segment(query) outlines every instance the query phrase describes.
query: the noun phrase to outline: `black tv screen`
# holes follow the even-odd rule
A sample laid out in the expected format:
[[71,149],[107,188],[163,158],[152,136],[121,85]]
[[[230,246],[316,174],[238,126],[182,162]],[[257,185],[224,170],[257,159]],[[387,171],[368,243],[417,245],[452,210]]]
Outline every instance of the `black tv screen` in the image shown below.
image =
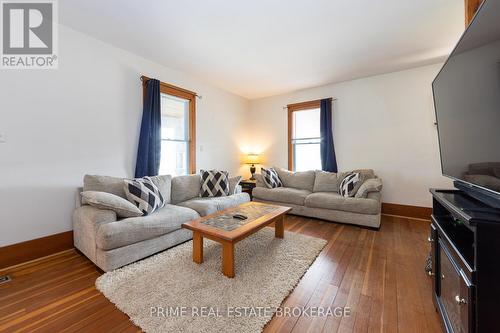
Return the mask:
[[500,194],[500,0],[486,0],[465,32],[443,67],[433,82],[433,89],[441,158],[442,174],[467,183],[495,195]]

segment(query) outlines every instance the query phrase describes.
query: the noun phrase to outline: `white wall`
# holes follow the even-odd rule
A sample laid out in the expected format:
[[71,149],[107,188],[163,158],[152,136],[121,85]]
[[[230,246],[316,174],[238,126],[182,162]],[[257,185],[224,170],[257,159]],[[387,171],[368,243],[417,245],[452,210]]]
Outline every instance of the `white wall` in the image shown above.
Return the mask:
[[442,64],[437,64],[418,68],[309,89],[273,97],[251,101],[250,105],[253,124],[253,142],[248,144],[245,149],[263,153],[265,165],[287,167],[287,111],[282,108],[287,104],[329,97],[337,98],[333,105],[334,139],[339,170],[343,171],[358,168],[373,168],[384,181],[383,202],[430,207],[432,201],[428,189],[432,187],[450,187],[452,182],[441,176],[438,145],[432,96],[431,83]]
[[214,87],[179,72],[169,69],[65,27],[61,25],[59,40],[60,50],[59,70],[0,71],[0,132],[6,135],[7,143],[0,143],[0,246],[71,230],[71,216],[77,187],[82,185],[83,175],[87,173],[126,176],[133,175],[142,107],[142,90],[139,78],[142,74],[195,91],[204,97],[197,101],[197,168],[217,168],[226,169],[235,174],[240,171],[240,140],[244,140],[249,105],[247,100]]

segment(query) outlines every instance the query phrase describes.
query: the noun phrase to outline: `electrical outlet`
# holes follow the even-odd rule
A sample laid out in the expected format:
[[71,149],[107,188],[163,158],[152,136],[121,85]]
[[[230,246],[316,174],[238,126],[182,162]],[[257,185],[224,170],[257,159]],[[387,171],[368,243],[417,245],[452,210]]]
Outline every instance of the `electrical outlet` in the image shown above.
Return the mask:
[[7,142],[6,135],[4,133],[0,133],[0,143],[5,143]]

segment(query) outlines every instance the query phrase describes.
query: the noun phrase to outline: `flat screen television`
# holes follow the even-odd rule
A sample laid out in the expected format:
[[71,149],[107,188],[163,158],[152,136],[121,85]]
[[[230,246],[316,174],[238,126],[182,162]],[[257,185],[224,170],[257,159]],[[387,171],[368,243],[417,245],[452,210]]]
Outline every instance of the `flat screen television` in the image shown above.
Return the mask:
[[456,187],[465,191],[472,196],[496,208],[500,208],[500,0],[485,0],[432,84],[438,132],[442,171],[443,175],[454,178]]

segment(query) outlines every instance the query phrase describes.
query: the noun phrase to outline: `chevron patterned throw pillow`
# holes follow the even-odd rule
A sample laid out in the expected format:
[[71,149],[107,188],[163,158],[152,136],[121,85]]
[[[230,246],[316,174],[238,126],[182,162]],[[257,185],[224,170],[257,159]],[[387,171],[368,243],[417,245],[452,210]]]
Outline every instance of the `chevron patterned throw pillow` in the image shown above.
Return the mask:
[[344,197],[354,197],[357,191],[363,182],[363,178],[361,174],[356,172],[355,172],[347,174],[344,179],[342,181],[339,187],[339,194],[343,196]]
[[220,197],[229,195],[229,174],[227,171],[209,170],[211,171],[200,170],[201,176],[201,197]]
[[124,188],[126,196],[129,201],[134,204],[142,211],[143,215],[148,215],[161,208],[166,204],[163,197],[157,186],[155,185],[150,177],[142,177],[144,178],[132,179],[124,179]]
[[261,168],[261,172],[262,176],[264,182],[268,188],[274,188],[281,187],[283,186],[282,182],[277,173],[273,168],[265,169],[266,168]]

